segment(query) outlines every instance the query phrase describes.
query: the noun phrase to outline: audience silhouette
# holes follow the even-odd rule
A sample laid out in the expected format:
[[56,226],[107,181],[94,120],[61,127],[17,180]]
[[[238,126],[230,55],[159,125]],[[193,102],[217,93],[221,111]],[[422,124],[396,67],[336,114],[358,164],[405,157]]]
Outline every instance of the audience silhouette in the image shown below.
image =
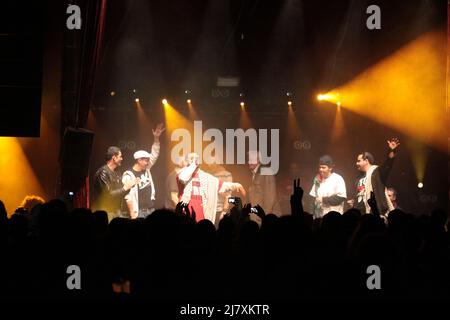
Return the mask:
[[[417,216],[397,209],[390,212],[387,218],[371,214],[361,214],[357,209],[350,209],[342,215],[333,211],[316,220],[302,208],[303,191],[296,179],[291,200],[291,215],[277,216],[258,207],[255,214],[250,205],[236,206],[220,221],[217,229],[208,219],[195,223],[195,214],[180,204],[174,210],[160,209],[144,219],[115,218],[108,224],[107,212],[103,211],[92,212],[88,209],[76,209],[69,211],[62,200],[54,200],[34,206],[29,213],[26,209],[17,210],[8,220],[5,207],[0,200],[0,246],[6,262],[0,267],[0,276],[7,289],[1,291],[2,298],[71,299],[146,299],[164,300],[179,299],[292,299],[353,298],[357,299],[450,297],[450,242],[447,211],[437,210]],[[81,269],[81,290],[70,290],[67,286],[67,268],[73,264]],[[368,267],[376,265],[381,271],[381,290],[368,289]]]

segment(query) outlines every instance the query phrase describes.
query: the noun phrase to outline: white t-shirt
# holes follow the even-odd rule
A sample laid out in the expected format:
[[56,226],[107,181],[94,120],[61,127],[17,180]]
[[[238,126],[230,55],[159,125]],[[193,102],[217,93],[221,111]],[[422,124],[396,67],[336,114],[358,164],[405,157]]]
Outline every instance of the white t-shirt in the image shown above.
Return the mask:
[[[313,184],[312,188],[310,192],[310,196],[316,198],[316,205],[318,205],[317,198],[322,197],[328,197],[336,195],[341,197],[346,198],[346,188],[344,180],[340,174],[332,173],[329,177],[321,181],[318,186]],[[336,211],[343,214],[344,204],[342,203],[338,205],[334,206],[328,205],[322,203],[320,206],[320,217],[331,211]]]

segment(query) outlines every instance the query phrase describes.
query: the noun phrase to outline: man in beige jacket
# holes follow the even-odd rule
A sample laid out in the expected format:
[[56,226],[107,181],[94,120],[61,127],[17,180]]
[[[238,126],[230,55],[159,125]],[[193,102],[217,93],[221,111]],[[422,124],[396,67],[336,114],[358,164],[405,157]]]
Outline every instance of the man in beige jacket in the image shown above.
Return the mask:
[[282,213],[280,207],[277,197],[277,192],[275,175],[262,175],[261,173],[262,165],[260,161],[261,157],[260,153],[256,151],[248,151],[249,159],[248,164],[252,177],[251,183],[249,189],[249,201],[252,206],[260,205],[266,214],[272,213],[278,216],[290,214],[288,213]]

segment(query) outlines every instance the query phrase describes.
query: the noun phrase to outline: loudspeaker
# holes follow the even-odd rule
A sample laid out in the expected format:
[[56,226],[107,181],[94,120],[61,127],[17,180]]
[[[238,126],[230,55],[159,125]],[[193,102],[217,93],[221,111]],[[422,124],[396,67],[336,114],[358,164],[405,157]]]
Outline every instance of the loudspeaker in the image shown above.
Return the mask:
[[61,180],[61,192],[77,192],[84,182],[89,170],[89,166],[91,155],[91,151],[94,135],[92,131],[80,128],[67,127],[65,130],[62,143],[60,156]]
[[0,13],[0,95],[1,99],[0,118],[0,136],[27,137],[40,137],[41,98],[42,90],[43,64],[44,22],[45,24],[44,11],[45,6],[39,1],[29,1],[25,4],[17,1],[9,0],[2,2]]

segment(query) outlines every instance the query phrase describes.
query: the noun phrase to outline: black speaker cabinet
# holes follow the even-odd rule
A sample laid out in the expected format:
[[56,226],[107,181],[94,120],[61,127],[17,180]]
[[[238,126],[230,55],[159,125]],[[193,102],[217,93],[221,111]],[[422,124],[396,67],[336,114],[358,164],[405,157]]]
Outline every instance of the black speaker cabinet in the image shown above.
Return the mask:
[[43,53],[44,25],[45,21],[44,12],[45,7],[41,1],[28,1],[24,3],[19,1],[7,0],[2,2],[0,14],[0,136],[27,137],[40,137],[41,100],[43,68]]
[[94,136],[93,132],[85,129],[69,127],[65,129],[61,148],[60,161],[61,192],[76,192],[83,184],[88,174],[93,140]]

